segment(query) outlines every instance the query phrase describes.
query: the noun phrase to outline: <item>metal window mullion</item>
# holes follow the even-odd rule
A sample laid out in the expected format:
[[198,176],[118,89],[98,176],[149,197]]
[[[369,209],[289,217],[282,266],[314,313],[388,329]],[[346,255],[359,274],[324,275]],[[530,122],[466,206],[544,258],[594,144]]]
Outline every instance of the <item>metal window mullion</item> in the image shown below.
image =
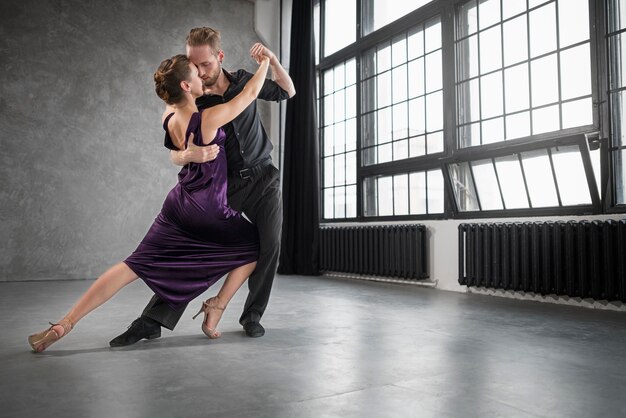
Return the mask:
[[[531,52],[530,37],[530,25],[529,4],[529,0],[527,0],[526,22],[527,28],[527,57],[528,79],[529,109],[530,135],[533,135],[534,131],[533,120],[533,109],[532,86]],[[532,206],[530,200],[529,196],[529,204],[531,208]]]
[[551,148],[549,147],[547,150],[550,165],[554,183],[557,194],[557,196],[559,207],[563,207],[560,190],[558,181],[557,180],[556,174],[553,161]]
[[[503,0],[501,0],[500,3],[500,24],[501,32],[500,30],[501,40],[501,70],[502,96],[502,100],[503,110],[502,114],[504,131],[502,140],[505,141],[507,138],[507,128],[505,115],[507,114],[506,110],[506,90],[504,68],[505,67],[504,58],[505,53],[504,46],[504,23],[502,18],[503,16]],[[495,162],[494,164],[494,170],[495,168]]]
[[[559,130],[563,130],[563,117],[562,94],[561,69],[561,51],[560,36],[559,7],[559,2],[555,1],[556,26],[556,36],[557,48],[556,52],[557,64],[557,71],[558,83],[557,87],[558,93],[559,117]],[[555,179],[556,182],[556,176]]]
[[[482,125],[482,80],[481,57],[481,45],[480,36],[481,32],[483,32],[480,28],[480,1],[476,1],[477,9],[477,17],[476,15],[477,26],[476,37],[477,35],[478,73],[478,111],[479,134],[480,136],[480,145],[483,145]],[[477,194],[477,200],[478,198],[478,192]],[[471,127],[470,130],[471,133]],[[473,172],[472,175],[473,178]]]
[[498,185],[500,197],[501,197],[502,205],[503,209],[506,210],[506,206],[502,190],[502,186],[500,182],[498,173],[497,168],[495,162],[495,158],[491,158],[492,165],[496,176],[496,180]]
[[524,166],[523,164],[521,152],[516,154],[517,155],[524,183],[528,204],[529,209],[533,208],[532,202],[529,191],[528,183],[525,172]]

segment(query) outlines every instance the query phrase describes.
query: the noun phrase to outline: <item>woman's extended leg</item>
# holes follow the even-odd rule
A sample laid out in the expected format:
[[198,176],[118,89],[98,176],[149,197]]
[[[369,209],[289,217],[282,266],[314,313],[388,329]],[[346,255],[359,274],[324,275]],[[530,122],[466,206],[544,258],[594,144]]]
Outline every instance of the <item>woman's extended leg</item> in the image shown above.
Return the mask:
[[204,312],[205,315],[202,327],[203,332],[210,338],[217,338],[221,335],[216,328],[226,307],[234,295],[247,279],[254,270],[256,266],[256,261],[237,268],[229,273],[217,295],[205,301],[199,313]]
[[118,263],[109,269],[98,278],[80,298],[61,321],[52,325],[49,329],[33,335],[29,336],[29,343],[35,352],[41,352],[69,332],[76,323],[86,315],[107,301],[123,287],[137,279],[137,275],[124,263]]

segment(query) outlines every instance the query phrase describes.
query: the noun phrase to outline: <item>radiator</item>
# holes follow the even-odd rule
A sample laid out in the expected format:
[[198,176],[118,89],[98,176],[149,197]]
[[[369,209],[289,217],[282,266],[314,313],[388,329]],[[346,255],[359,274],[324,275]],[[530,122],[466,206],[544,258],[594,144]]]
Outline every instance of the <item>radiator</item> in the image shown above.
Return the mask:
[[459,224],[459,283],[462,285],[530,292],[544,295],[551,294],[600,300],[626,302],[626,220],[608,221],[535,222],[513,223]]
[[324,227],[320,228],[321,262],[321,270],[366,275],[392,277],[410,280],[425,279],[429,277],[427,267],[427,237],[425,225],[386,225],[384,226]]

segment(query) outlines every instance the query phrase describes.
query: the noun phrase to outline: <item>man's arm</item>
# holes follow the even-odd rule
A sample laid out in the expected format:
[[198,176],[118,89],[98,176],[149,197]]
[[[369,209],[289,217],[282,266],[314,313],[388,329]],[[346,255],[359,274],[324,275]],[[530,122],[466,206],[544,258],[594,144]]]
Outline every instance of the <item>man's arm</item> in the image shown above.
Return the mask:
[[270,58],[269,65],[275,82],[284,90],[288,93],[289,98],[293,97],[296,93],[294,85],[287,71],[283,68],[278,59],[273,52],[260,43],[255,43],[252,47],[250,51],[251,56],[264,55]]
[[193,143],[193,132],[189,138],[187,147],[185,150],[179,151],[171,150],[170,155],[170,159],[173,164],[179,166],[183,166],[191,162],[198,163],[202,163],[214,160],[217,156],[219,152],[219,147],[216,145],[198,146]]

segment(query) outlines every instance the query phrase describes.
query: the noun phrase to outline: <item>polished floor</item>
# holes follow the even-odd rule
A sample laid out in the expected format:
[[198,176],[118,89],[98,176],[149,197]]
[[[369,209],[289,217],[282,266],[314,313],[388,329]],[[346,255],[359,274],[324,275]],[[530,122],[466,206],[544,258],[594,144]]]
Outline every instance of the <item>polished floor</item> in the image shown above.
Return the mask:
[[25,337],[60,317],[79,294],[89,287],[90,281],[0,283],[0,417],[14,417],[392,417],[626,417],[626,314],[478,295],[453,293],[412,286],[323,277],[277,276],[270,306],[263,321],[268,333],[259,339],[245,337],[237,321],[246,292],[241,290],[227,310],[221,325],[222,339],[210,341],[200,333],[200,319],[191,321],[199,301],[189,308],[174,332],[164,331],[162,338],[119,349],[110,349],[107,344],[137,316],[151,294],[140,281],[121,291],[114,299],[80,322],[73,332],[41,355],[30,353]]

